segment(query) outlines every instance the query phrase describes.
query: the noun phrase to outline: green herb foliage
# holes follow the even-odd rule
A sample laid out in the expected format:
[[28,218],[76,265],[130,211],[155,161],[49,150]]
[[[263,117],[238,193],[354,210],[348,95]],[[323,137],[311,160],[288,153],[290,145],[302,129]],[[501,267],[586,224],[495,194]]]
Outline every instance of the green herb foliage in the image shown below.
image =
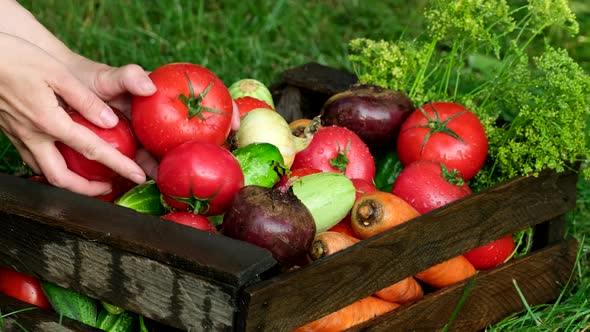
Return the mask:
[[[552,45],[548,30],[561,30],[575,36],[580,28],[567,1],[531,0],[526,4],[515,2],[475,0],[465,1],[453,1],[432,0],[425,9],[424,16],[427,22],[427,32],[410,40],[402,38],[391,41],[360,38],[352,40],[349,45],[349,61],[362,82],[404,91],[418,104],[434,101],[453,101],[463,104],[479,116],[487,132],[489,143],[489,157],[483,170],[471,181],[470,186],[477,190],[505,181],[512,177],[536,174],[546,168],[561,172],[590,158],[590,147],[587,136],[587,122],[590,112],[590,78],[565,50]],[[584,168],[585,177],[590,178],[590,169]]]

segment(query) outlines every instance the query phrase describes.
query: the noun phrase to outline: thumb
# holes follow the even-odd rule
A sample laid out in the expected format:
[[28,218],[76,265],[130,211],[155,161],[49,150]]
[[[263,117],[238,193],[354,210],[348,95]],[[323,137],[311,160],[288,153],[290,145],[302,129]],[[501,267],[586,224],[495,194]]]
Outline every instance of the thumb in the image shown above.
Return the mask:
[[146,73],[140,66],[133,64],[132,64],[121,67],[109,67],[98,72],[95,83],[95,88],[98,94],[108,99],[118,96],[125,93],[130,93],[134,95],[147,96],[156,92],[156,87]]

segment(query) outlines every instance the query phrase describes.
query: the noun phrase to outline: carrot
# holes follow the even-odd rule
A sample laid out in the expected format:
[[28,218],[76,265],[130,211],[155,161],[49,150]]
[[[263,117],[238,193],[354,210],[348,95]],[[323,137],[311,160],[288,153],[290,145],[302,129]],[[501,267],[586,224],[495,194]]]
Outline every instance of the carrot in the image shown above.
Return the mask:
[[413,302],[423,297],[424,293],[421,285],[411,276],[398,282],[375,293],[376,296],[382,299],[390,302],[394,302],[400,304],[404,304],[408,303]]
[[344,219],[334,226],[327,230],[330,231],[342,233],[348,235],[352,237],[356,237],[356,235],[352,229],[350,222],[350,217],[348,214],[348,216],[344,218]]
[[293,332],[340,332],[378,316],[398,308],[399,304],[386,301],[370,295],[369,297],[359,300],[343,308],[305,325],[298,328]]
[[317,260],[333,253],[344,249],[351,246],[356,243],[360,241],[360,240],[354,237],[339,232],[329,231],[325,231],[316,235],[314,240],[308,252],[308,255],[311,261]]
[[289,127],[293,135],[299,137],[306,137],[307,135],[315,133],[321,126],[319,119],[314,119],[302,118],[293,121],[289,123]]
[[416,274],[415,277],[433,288],[439,289],[453,284],[474,276],[477,270],[473,266],[463,255],[460,255],[431,267],[423,271]]
[[366,192],[356,200],[352,208],[351,215],[351,226],[358,238],[363,239],[373,236],[416,217],[420,215],[413,207],[397,196],[388,192],[380,191]]

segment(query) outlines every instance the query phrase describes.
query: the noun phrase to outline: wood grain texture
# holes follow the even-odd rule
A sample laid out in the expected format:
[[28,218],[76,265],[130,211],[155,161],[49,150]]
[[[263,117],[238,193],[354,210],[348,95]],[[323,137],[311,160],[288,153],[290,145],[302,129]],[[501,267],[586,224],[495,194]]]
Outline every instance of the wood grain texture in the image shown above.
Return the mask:
[[253,279],[276,264],[269,251],[242,241],[237,241],[227,237],[198,230],[177,223],[163,222],[160,218],[138,213],[133,210],[50,186],[10,175],[0,174],[0,212],[9,215],[14,215],[26,220],[32,220],[79,236],[90,241],[106,244],[112,248],[119,249],[156,260],[199,275],[239,286],[249,283]]
[[471,280],[466,281],[428,295],[419,301],[396,310],[348,330],[346,332],[361,331],[383,332],[396,331],[440,331],[449,323],[449,331],[479,331],[513,313],[524,310],[525,306],[517,291],[515,282],[530,306],[552,302],[556,299],[567,284],[572,272],[575,262],[578,246],[576,240],[567,240],[538,251],[520,259],[514,260],[493,270],[482,272],[477,276],[455,320],[450,323],[453,312]]
[[[228,331],[232,329],[234,319],[236,288],[213,279],[208,279],[145,257],[120,250],[99,242],[85,239],[59,229],[14,215],[0,213],[0,222],[4,231],[0,243],[0,265],[10,266],[20,271],[74,290],[99,300],[103,300],[171,326],[187,330],[210,331]],[[208,253],[214,257],[214,252]]]
[[[99,332],[101,330],[73,320],[63,316],[60,323],[60,316],[53,311],[44,310],[4,295],[0,294],[0,321],[0,332],[19,331],[23,331],[22,327],[29,332]],[[14,312],[24,310],[17,313]]]
[[343,307],[393,283],[452,257],[516,231],[559,216],[575,206],[576,174],[560,174],[546,172],[537,177],[519,178],[457,201],[406,223],[296,271],[273,278],[246,288],[242,304],[244,308],[238,324],[247,331],[288,331]]

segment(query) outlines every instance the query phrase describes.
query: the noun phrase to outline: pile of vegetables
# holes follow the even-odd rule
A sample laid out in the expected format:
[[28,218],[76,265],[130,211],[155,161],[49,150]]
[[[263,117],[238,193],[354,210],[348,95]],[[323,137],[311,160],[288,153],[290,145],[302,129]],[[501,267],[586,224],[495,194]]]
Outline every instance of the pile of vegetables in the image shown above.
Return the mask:
[[[158,90],[152,97],[133,97],[130,121],[122,116],[118,126],[109,130],[97,128],[72,111],[72,119],[86,126],[129,157],[134,158],[138,149],[144,149],[158,160],[157,177],[136,187],[96,162],[89,160],[59,142],[58,146],[71,170],[89,179],[113,183],[113,192],[99,199],[162,218],[162,222],[174,222],[219,236],[227,236],[268,249],[284,271],[307,265],[480,190],[518,176],[535,176],[542,170],[575,171],[590,155],[586,125],[590,109],[590,79],[564,51],[552,47],[547,39],[541,54],[529,47],[549,28],[563,28],[575,34],[578,26],[565,1],[533,1],[514,9],[504,1],[449,1],[432,0],[424,13],[429,23],[428,32],[411,40],[379,41],[358,38],[350,42],[350,60],[361,83],[328,99],[317,118],[287,122],[274,108],[272,96],[266,85],[250,77],[227,86],[208,68],[189,63],[169,63],[149,73]],[[514,256],[518,246],[511,233],[503,238],[450,259],[411,276],[331,314],[302,327],[298,331],[343,330],[423,297],[429,291],[440,289],[474,276],[477,271],[496,267]],[[240,128],[232,132],[232,111],[238,109]],[[63,293],[53,288],[45,294],[55,297]],[[590,169],[582,168],[584,175],[590,178]],[[31,179],[47,183],[41,176]],[[35,302],[42,307],[48,307],[45,302]]]

